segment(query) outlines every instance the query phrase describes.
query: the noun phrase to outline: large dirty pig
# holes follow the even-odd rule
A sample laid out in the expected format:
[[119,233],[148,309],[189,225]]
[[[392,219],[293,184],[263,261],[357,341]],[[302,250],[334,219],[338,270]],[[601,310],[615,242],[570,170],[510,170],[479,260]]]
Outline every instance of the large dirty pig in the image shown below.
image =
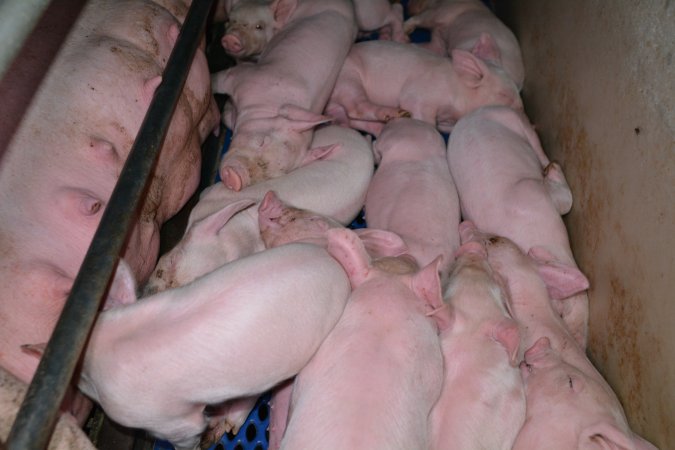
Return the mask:
[[[570,210],[572,203],[572,196],[560,166],[549,161],[533,128],[524,114],[502,107],[486,107],[478,110],[459,121],[448,142],[448,161],[458,190],[463,217],[474,222],[481,230],[507,237],[517,243],[524,251],[536,254],[538,258],[576,267],[565,225],[560,215]],[[585,347],[587,332],[588,310],[588,298],[586,292],[577,292],[574,296],[564,289],[550,292],[554,303],[572,333],[580,344]]]
[[308,209],[329,217],[344,225],[350,223],[363,206],[367,189],[373,173],[373,159],[371,143],[356,131],[336,126],[331,126],[318,130],[313,136],[313,146],[335,146],[330,152],[322,158],[282,176],[256,184],[235,192],[218,183],[206,189],[191,212],[185,235],[173,249],[161,257],[145,288],[145,293],[153,293],[169,288],[183,285],[227,263],[265,248],[259,229],[257,207],[248,207],[260,201],[267,191],[272,190],[295,207]]
[[525,396],[524,387],[518,367],[518,353],[520,342],[520,334],[518,325],[508,312],[507,294],[503,291],[487,261],[487,254],[482,244],[466,240],[458,250],[448,286],[444,293],[446,307],[434,313],[441,320],[449,324],[441,330],[441,345],[444,357],[445,375],[441,396],[431,412],[431,449],[495,449],[510,450],[525,419]]
[[[179,23],[168,11],[151,2],[124,3],[130,12],[116,11],[117,2],[98,0],[88,4],[46,77],[4,157],[0,174],[0,245],[3,256],[0,266],[0,285],[5,295],[0,307],[3,324],[0,328],[0,364],[24,381],[30,380],[37,364],[36,358],[21,351],[21,345],[46,342],[49,337],[157,86],[161,81],[161,73],[177,35]],[[207,120],[211,103],[208,69],[203,52],[198,50],[174,115],[141,212],[129,239],[124,255],[136,277],[142,281],[148,276],[157,258],[160,225],[179,210],[196,188],[199,174],[201,132],[209,128],[203,121],[211,121],[210,127],[217,125],[217,115]],[[117,20],[106,22],[99,11],[106,11],[105,18]]]
[[373,146],[378,164],[366,196],[365,217],[369,227],[391,231],[402,237],[409,249],[409,253],[416,258],[421,267],[427,265],[441,254],[442,258],[439,268],[441,283],[444,287],[454,255],[460,243],[458,228],[460,221],[459,198],[447,164],[445,141],[433,126],[416,119],[394,119],[386,125]]
[[522,109],[522,103],[516,85],[501,68],[489,65],[468,51],[457,49],[451,51],[451,58],[442,57],[412,45],[380,40],[361,42],[353,45],[345,61],[325,111],[329,115],[335,117],[338,123],[379,135],[384,123],[394,118],[408,115],[437,127],[442,131],[450,131],[457,119],[483,105],[496,104]]
[[343,269],[325,250],[313,245],[299,243],[268,250],[240,259],[212,272],[185,286],[147,297],[133,304],[102,312],[94,328],[84,361],[80,389],[100,404],[110,418],[125,426],[143,428],[181,448],[194,448],[207,425],[205,407],[232,399],[262,393],[278,383],[295,375],[309,360],[341,315],[350,291],[349,281]]
[[314,127],[331,119],[320,114],[325,106],[343,62],[356,35],[356,27],[352,2],[345,0],[280,0],[273,3],[283,11],[285,26],[271,40],[257,63],[243,63],[212,76],[212,84],[215,92],[229,94],[231,103],[233,137],[228,151],[221,161],[220,176],[226,186],[236,191],[255,183],[282,175],[323,155],[323,149],[308,150]]
[[552,308],[549,293],[552,287],[574,291],[586,289],[587,279],[574,267],[535,259],[525,253],[512,241],[504,237],[482,232],[471,222],[464,222],[459,230],[463,239],[480,242],[486,250],[491,267],[499,275],[508,291],[512,314],[523,330],[521,350],[525,349],[524,360],[520,365],[526,391],[526,420],[515,441],[513,450],[527,450],[538,448],[560,450],[573,448],[596,449],[655,450],[654,446],[632,432],[629,427],[622,407],[614,392],[588,359],[584,350],[570,333],[556,311]]
[[388,258],[372,261],[357,235],[349,229],[333,229],[328,231],[329,251],[343,266],[348,273],[353,289],[343,315],[309,363],[297,376],[294,386],[289,421],[281,445],[281,449],[390,449],[411,450],[428,448],[428,415],[440,394],[443,370],[437,326],[426,314],[441,304],[440,286],[436,270],[437,260],[420,271],[410,257]]
[[415,8],[415,15],[404,22],[404,32],[408,34],[418,27],[431,30],[431,40],[421,46],[443,56],[449,55],[453,49],[461,49],[469,51],[486,62],[503,68],[520,89],[524,80],[524,67],[520,47],[517,39],[511,30],[495,16],[481,0],[437,0],[421,11],[419,7]]

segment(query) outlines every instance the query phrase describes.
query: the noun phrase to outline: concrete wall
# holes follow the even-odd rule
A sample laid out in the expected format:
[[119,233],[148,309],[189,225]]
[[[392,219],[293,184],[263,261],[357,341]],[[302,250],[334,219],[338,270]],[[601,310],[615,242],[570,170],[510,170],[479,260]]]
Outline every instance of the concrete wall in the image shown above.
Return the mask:
[[566,220],[577,262],[591,280],[589,356],[619,395],[632,428],[662,449],[673,448],[675,437],[675,60],[675,3],[668,0],[496,0],[497,14],[512,28],[521,43],[527,72],[523,93],[526,110],[536,127],[548,156],[562,163],[576,201]]

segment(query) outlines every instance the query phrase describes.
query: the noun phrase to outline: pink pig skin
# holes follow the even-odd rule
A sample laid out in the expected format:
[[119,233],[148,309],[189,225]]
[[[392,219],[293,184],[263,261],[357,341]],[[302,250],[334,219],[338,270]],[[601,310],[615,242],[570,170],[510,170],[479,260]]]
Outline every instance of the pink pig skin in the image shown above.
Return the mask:
[[[576,264],[571,250],[566,228],[559,213],[568,211],[572,203],[572,197],[559,165],[549,162],[531,125],[524,115],[507,108],[494,106],[482,108],[459,121],[448,143],[448,161],[458,190],[463,218],[474,222],[479,229],[507,237],[515,242],[525,251],[531,251],[539,259],[553,261],[576,268]],[[585,347],[587,333],[588,299],[586,292],[579,292],[572,296],[559,290],[551,292],[554,303],[572,333],[580,344]]]
[[393,3],[388,0],[360,0],[354,2],[355,17],[358,28],[361,32],[369,32],[378,31],[378,39],[391,40],[399,42],[408,42],[408,38],[403,32],[403,7],[401,3]]
[[524,77],[524,67],[519,43],[513,32],[496,17],[481,0],[440,0],[429,8],[406,20],[404,24],[404,32],[408,34],[418,27],[425,28],[431,30],[431,41],[424,47],[442,56],[449,55],[452,49],[461,49],[470,51],[483,60],[489,61],[504,68],[519,88],[522,88]]
[[296,376],[288,425],[281,444],[281,449],[423,449],[428,448],[428,417],[432,406],[439,397],[443,374],[441,353],[436,323],[425,314],[441,303],[439,279],[436,270],[437,261],[421,270],[409,266],[407,271],[396,273],[387,272],[373,264],[356,234],[346,228],[329,230],[329,251],[343,266],[349,275],[353,290],[342,317],[305,368]]
[[449,326],[441,331],[440,335],[445,367],[445,377],[442,394],[431,413],[431,449],[501,449],[510,450],[525,419],[525,395],[523,382],[517,366],[517,357],[520,341],[518,325],[508,313],[506,299],[488,263],[484,247],[476,242],[468,241],[459,248],[448,286],[443,295],[448,307],[438,311],[436,315],[446,315]]
[[168,290],[127,306],[109,310],[101,314],[95,327],[86,353],[79,387],[101,405],[108,416],[122,425],[142,428],[183,448],[193,448],[207,424],[203,408],[231,399],[262,393],[281,381],[293,376],[306,364],[342,314],[350,290],[349,281],[340,265],[322,249],[312,245],[296,243],[258,253],[231,263],[181,288]]
[[243,63],[212,76],[212,85],[215,92],[228,94],[235,112],[233,138],[228,151],[221,161],[220,174],[225,186],[237,191],[251,184],[279,176],[311,161],[322,154],[321,150],[313,152],[308,151],[314,127],[331,119],[320,115],[325,106],[343,62],[356,35],[356,27],[352,2],[345,0],[278,0],[276,14],[287,16],[288,21],[281,31],[274,36],[261,55],[257,64]]
[[[320,146],[334,146],[333,150],[323,158],[295,170],[285,175],[250,186],[238,192],[232,191],[219,182],[206,189],[191,212],[186,234],[175,248],[161,257],[145,288],[145,293],[153,293],[172,287],[181,286],[226,263],[265,249],[260,235],[257,207],[246,207],[244,203],[248,200],[252,204],[260,201],[268,190],[273,190],[294,206],[311,210],[334,219],[344,225],[350,223],[363,206],[367,189],[373,173],[373,157],[370,142],[356,131],[337,126],[330,126],[317,131],[314,135],[313,144]],[[241,211],[236,212],[238,201]]]
[[[98,11],[112,12],[117,2],[97,0],[88,4],[44,80],[4,156],[0,170],[0,254],[0,288],[10,293],[0,305],[0,317],[4,318],[0,333],[0,364],[23,381],[30,381],[38,359],[21,351],[19,346],[47,341],[102,214],[156,88],[160,82],[166,52],[173,48],[178,21],[151,1],[134,6],[133,17],[117,10],[114,21],[103,24]],[[189,85],[182,94],[149,188],[147,198],[123,253],[133,273],[141,282],[147,278],[157,258],[160,225],[181,208],[198,184],[200,158],[199,121],[207,110],[211,98],[206,61],[200,49],[190,70]],[[114,23],[124,30],[125,40],[117,40]],[[129,19],[144,26],[129,25]],[[167,179],[182,181],[168,184]]]
[[[573,448],[586,449],[656,449],[652,445],[633,433],[629,428],[621,405],[611,388],[588,359],[584,350],[569,332],[549,300],[550,284],[557,284],[569,290],[571,284],[578,290],[586,289],[587,281],[577,269],[538,261],[527,255],[512,241],[504,237],[481,232],[470,221],[459,226],[462,239],[480,241],[486,250],[491,267],[499,275],[508,291],[512,314],[523,330],[521,348],[526,350],[520,366],[525,383],[527,408],[526,420],[513,446],[515,450],[541,448],[560,450]],[[541,272],[547,272],[546,279],[542,278]]]
[[368,189],[365,206],[366,218],[369,227],[391,231],[401,236],[420,265],[425,266],[441,254],[440,276],[441,284],[445,284],[453,258],[453,254],[459,246],[460,239],[457,230],[460,220],[459,198],[447,163],[445,142],[433,126],[414,119],[396,119],[387,124],[373,146],[379,164]]
[[501,68],[484,62],[466,50],[452,50],[451,58],[441,57],[421,48],[396,42],[378,40],[361,42],[353,45],[343,66],[325,111],[340,123],[378,135],[384,122],[407,115],[435,126],[444,131],[450,131],[457,119],[483,105],[498,104],[522,109],[522,103],[516,85]]

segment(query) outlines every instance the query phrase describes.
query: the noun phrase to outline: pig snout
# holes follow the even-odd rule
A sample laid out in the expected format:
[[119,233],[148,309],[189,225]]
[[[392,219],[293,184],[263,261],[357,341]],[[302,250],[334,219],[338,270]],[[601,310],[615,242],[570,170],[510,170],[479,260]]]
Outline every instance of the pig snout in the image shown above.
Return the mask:
[[221,43],[223,47],[227,52],[236,56],[243,51],[243,45],[239,37],[233,34],[227,34],[222,37]]
[[235,164],[227,164],[222,166],[220,175],[225,186],[234,191],[239,191],[250,184],[250,177],[248,172],[245,168],[238,164],[234,163]]

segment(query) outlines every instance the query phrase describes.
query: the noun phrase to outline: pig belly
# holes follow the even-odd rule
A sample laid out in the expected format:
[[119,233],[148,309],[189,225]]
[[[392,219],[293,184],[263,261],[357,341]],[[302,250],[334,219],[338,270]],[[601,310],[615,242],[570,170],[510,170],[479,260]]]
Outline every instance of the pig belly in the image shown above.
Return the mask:
[[420,314],[416,317],[407,312],[395,312],[406,307],[390,300],[376,303],[359,295],[387,296],[378,285],[375,292],[353,294],[342,317],[310,362],[298,375],[295,382],[289,422],[281,445],[282,449],[427,449],[428,415],[440,392],[442,373],[442,358],[436,332],[429,319]]

